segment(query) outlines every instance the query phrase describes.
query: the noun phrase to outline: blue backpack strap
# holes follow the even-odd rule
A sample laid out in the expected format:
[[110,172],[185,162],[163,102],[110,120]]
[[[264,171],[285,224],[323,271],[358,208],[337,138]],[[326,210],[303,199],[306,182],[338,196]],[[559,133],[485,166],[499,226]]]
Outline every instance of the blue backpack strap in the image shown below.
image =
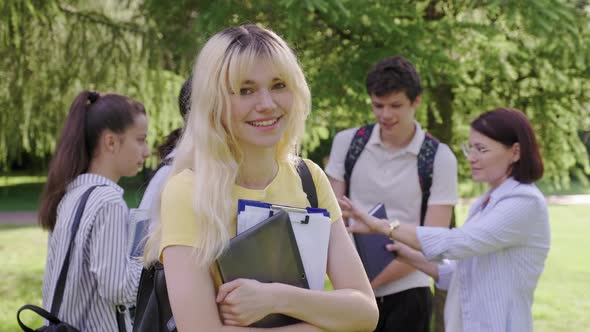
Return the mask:
[[296,168],[301,180],[303,189],[306,194],[312,208],[318,208],[318,203],[317,192],[315,186],[312,176],[308,167],[303,159],[300,159],[296,167]]
[[345,170],[344,174],[345,186],[345,195],[349,197],[350,189],[350,180],[353,169],[359,157],[370,138],[372,131],[374,127],[374,123],[360,128],[356,131],[351,142],[345,158],[344,166]]
[[429,198],[430,196],[430,191],[432,184],[434,159],[440,142],[435,137],[428,133],[425,133],[425,137],[421,146],[417,159],[418,176],[422,194],[420,217],[420,225],[423,226]]

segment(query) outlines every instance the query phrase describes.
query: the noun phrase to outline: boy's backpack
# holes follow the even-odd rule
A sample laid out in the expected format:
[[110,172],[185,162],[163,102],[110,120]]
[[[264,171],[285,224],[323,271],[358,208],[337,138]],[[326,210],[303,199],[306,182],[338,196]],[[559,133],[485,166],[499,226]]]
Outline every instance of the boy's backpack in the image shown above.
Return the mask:
[[[435,137],[426,132],[425,137],[418,154],[417,161],[417,165],[420,187],[422,192],[420,218],[420,226],[424,226],[424,220],[427,208],[428,200],[430,196],[430,190],[432,183],[433,169],[434,159],[438,148],[439,142]],[[374,123],[360,128],[356,131],[351,142],[346,156],[344,165],[345,169],[344,177],[345,181],[345,195],[349,197],[350,191],[350,180],[353,168],[367,143],[374,127]]]
[[[133,332],[177,332],[176,325],[173,317],[167,291],[166,282],[163,266],[159,261],[151,266],[142,270],[137,296],[133,328]],[[315,187],[310,171],[302,158],[296,167],[301,180],[303,189],[306,194],[312,208],[318,207],[317,193]]]

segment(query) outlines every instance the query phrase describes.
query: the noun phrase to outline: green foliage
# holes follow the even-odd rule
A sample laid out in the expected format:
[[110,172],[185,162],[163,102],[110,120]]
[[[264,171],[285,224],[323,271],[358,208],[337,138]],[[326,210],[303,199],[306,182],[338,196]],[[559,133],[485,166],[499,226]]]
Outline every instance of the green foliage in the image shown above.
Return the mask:
[[[0,113],[2,130],[0,134],[0,168],[7,169],[10,165],[22,163],[21,157],[26,153],[43,162],[54,151],[56,138],[72,100],[83,89],[93,89],[103,92],[112,91],[130,96],[143,102],[150,116],[150,140],[153,145],[155,137],[160,137],[182,123],[177,114],[176,97],[183,78],[163,68],[164,60],[158,45],[157,35],[143,17],[135,17],[135,12],[114,2],[107,2],[102,6],[87,4],[67,4],[57,1],[14,0],[5,2],[1,8],[0,34],[0,75],[4,78],[0,82]],[[44,165],[28,165],[29,168],[43,168]]]
[[[0,167],[7,168],[27,152],[44,160],[53,151],[56,133],[67,110],[67,104],[82,87],[114,90],[137,98],[146,104],[150,117],[150,143],[154,143],[182,120],[176,115],[174,100],[182,80],[189,71],[198,50],[208,37],[226,27],[249,22],[268,26],[287,39],[298,55],[312,89],[313,112],[308,122],[304,146],[305,153],[318,161],[328,153],[331,138],[339,130],[369,122],[372,118],[364,84],[365,77],[372,64],[387,56],[401,53],[417,65],[425,87],[423,102],[417,116],[422,124],[458,152],[458,143],[466,139],[470,122],[477,114],[496,107],[507,106],[522,109],[534,123],[544,153],[548,180],[556,186],[567,185],[573,168],[581,178],[590,173],[589,157],[577,132],[590,130],[590,48],[586,42],[590,36],[590,8],[587,1],[547,0],[435,1],[273,0],[176,1],[173,6],[162,0],[127,1],[124,5],[110,0],[100,7],[81,0],[75,2],[16,0],[2,6],[0,29],[0,73],[7,79],[0,83],[0,114],[3,131],[0,135]],[[467,174],[466,161],[461,160],[461,174]]]

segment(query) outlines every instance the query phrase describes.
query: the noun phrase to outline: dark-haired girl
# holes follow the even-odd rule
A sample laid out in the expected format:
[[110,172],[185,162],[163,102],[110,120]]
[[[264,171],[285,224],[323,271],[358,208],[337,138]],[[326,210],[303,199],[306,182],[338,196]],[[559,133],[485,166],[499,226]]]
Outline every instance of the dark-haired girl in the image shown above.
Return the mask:
[[[349,230],[361,233],[380,233],[389,236],[398,242],[388,246],[388,250],[397,251],[399,258],[428,274],[435,279],[439,288],[448,289],[444,315],[446,331],[495,331],[518,332],[533,331],[532,308],[534,293],[550,247],[550,231],[547,207],[542,193],[533,183],[543,176],[543,163],[532,126],[524,114],[516,109],[499,108],[482,114],[472,122],[468,143],[461,147],[471,166],[473,181],[488,184],[489,190],[473,204],[464,225],[458,228],[417,227],[409,224],[401,224],[371,217],[346,198],[341,201],[343,212],[358,222]],[[442,259],[443,263],[430,262]]]
[[140,262],[131,259],[127,252],[127,228],[128,208],[123,198],[123,189],[116,184],[122,176],[134,176],[150,153],[146,141],[148,125],[145,109],[142,104],[125,96],[84,91],[77,96],[71,106],[58,142],[56,152],[49,167],[48,178],[42,196],[39,214],[39,221],[42,227],[49,231],[47,260],[43,284],[43,305],[46,310],[50,310],[57,281],[69,244],[72,222],[81,197],[91,186],[98,186],[90,194],[75,236],[61,308],[58,317],[82,331],[117,331],[116,306],[134,303],[142,266]]

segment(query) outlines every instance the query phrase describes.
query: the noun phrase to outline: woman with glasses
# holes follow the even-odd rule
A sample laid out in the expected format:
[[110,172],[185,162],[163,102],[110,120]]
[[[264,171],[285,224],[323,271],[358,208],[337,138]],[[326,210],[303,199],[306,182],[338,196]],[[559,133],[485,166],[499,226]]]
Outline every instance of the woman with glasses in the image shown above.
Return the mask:
[[490,189],[474,203],[463,226],[455,229],[445,229],[437,227],[419,227],[375,218],[360,210],[346,196],[340,201],[344,216],[352,217],[356,222],[349,227],[350,231],[360,233],[382,233],[397,242],[387,246],[388,250],[397,252],[399,259],[416,267],[434,278],[439,288],[448,289],[445,311],[445,327],[447,331],[533,331],[531,311],[534,291],[543,269],[550,245],[550,228],[545,198],[533,182],[541,178],[543,174],[543,164],[533,129],[525,115],[518,110],[500,108],[482,114],[472,122],[469,143],[461,147],[470,162],[473,181],[487,183]]

